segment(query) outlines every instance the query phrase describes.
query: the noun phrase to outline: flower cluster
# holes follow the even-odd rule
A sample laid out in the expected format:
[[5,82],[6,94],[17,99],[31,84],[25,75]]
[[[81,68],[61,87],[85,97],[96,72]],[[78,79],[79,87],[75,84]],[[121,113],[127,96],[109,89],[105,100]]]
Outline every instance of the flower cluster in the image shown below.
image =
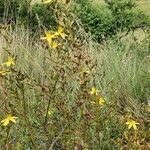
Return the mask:
[[47,40],[48,43],[51,48],[57,48],[58,46],[59,45],[55,42],[55,38],[56,40],[59,36],[63,38],[64,39],[65,39],[65,35],[66,36],[64,32],[64,28],[62,26],[58,26],[58,30],[56,32],[52,31],[45,31],[45,35],[47,36],[40,38],[43,40]]
[[105,102],[104,98],[103,98],[100,96],[99,95],[100,91],[98,90],[94,87],[92,87],[92,88],[89,92],[89,94],[94,95],[99,98],[96,98],[96,101],[92,101],[92,104],[98,104],[100,106],[104,106],[106,102]]
[[[94,87],[92,87],[92,88],[89,92],[89,94],[94,95],[97,97],[97,96],[100,98],[96,99],[96,103],[95,101],[90,102],[93,104],[96,104],[100,106],[104,106],[106,103],[104,98],[100,97],[99,96],[100,91],[98,90]],[[125,123],[128,127],[128,129],[132,129],[133,128],[135,130],[137,130],[137,125],[139,125],[139,123],[133,119],[128,119]]]

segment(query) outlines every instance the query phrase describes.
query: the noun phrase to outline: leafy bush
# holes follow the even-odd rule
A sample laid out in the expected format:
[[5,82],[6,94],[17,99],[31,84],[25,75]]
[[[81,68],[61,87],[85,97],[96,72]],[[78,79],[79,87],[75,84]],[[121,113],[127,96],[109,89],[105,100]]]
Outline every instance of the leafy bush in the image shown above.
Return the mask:
[[113,17],[110,10],[109,11],[106,7],[102,7],[98,14],[97,14],[95,9],[91,7],[90,2],[89,4],[87,0],[86,4],[80,3],[77,4],[75,10],[77,14],[81,20],[84,25],[85,29],[88,33],[89,30],[95,40],[100,40],[101,37],[102,39],[102,35],[105,36],[113,33],[112,27]]
[[76,5],[75,10],[76,14],[78,15],[82,22],[85,27],[86,31],[90,31],[91,34],[94,39],[98,40],[98,41],[103,39],[103,37],[106,37],[111,36],[115,34],[119,31],[124,31],[133,29],[138,27],[141,25],[143,25],[148,24],[148,20],[146,16],[143,13],[136,9],[136,6],[134,0],[105,0],[105,1],[107,5],[103,6],[98,6],[100,7],[98,11],[92,6],[90,1],[87,1],[84,0],[80,1],[76,1]]
[[128,29],[137,27],[142,24],[146,24],[148,20],[147,21],[147,17],[143,14],[145,13],[143,13],[137,9],[136,10],[136,5],[135,0],[105,0],[106,4],[107,2],[108,8],[112,13],[114,19],[115,29],[116,30],[121,30],[121,31],[125,29]]

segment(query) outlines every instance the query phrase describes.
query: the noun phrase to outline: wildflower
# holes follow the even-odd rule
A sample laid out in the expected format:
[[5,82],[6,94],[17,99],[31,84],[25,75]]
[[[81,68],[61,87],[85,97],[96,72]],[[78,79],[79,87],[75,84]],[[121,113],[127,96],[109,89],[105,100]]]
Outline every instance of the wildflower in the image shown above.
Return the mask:
[[103,98],[99,98],[98,103],[100,106],[104,106],[105,104],[105,100]]
[[60,36],[59,35],[64,39],[65,39],[65,35],[66,36],[64,32],[64,28],[62,26],[58,26],[58,30],[55,34],[56,36]]
[[54,0],[45,0],[45,1],[41,3],[46,4],[47,4],[52,2]]
[[3,126],[7,126],[10,122],[16,123],[16,118],[18,117],[12,116],[10,113],[6,118],[1,121],[1,124],[2,122]]
[[100,90],[98,90],[94,87],[93,86],[90,92],[89,92],[91,95],[96,94],[94,95],[98,95],[99,91]]
[[132,119],[130,119],[125,123],[128,125],[128,129],[133,128],[135,130],[137,130],[137,125],[140,124]]
[[55,36],[54,34],[51,34],[50,30],[49,32],[45,32],[46,37],[42,37],[41,39],[43,40],[47,40],[49,44],[50,47],[55,48],[58,46],[56,42],[55,42],[52,40],[56,37]]
[[8,57],[8,58],[7,62],[6,62],[1,65],[6,65],[8,67],[12,66],[10,65],[14,66],[15,65],[14,61],[12,57]]
[[1,72],[0,70],[0,75],[4,76],[5,75],[10,74],[10,71],[8,70],[2,70]]
[[91,101],[91,104],[95,105],[104,106],[106,102],[105,101],[103,98],[100,98],[95,101]]
[[52,48],[57,48],[58,46],[56,42],[52,42],[51,45]]

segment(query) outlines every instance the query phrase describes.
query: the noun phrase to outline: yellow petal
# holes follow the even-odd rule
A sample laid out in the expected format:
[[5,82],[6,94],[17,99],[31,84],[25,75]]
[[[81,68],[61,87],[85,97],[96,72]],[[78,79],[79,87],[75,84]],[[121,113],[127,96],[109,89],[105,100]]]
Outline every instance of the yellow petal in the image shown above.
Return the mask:
[[60,34],[58,32],[55,32],[54,36],[56,37]]
[[127,122],[125,124],[129,125],[131,123]]
[[92,91],[89,92],[91,95],[95,93]]
[[53,47],[51,48],[57,48],[57,46],[58,46],[56,42],[53,42],[51,46]]
[[48,40],[48,43],[51,48],[52,45],[52,40]]
[[105,100],[102,98],[100,98],[98,103],[100,103],[98,104],[102,106],[105,105]]
[[18,117],[13,116],[10,114],[8,115],[7,116],[7,117],[0,122],[3,123],[3,126],[7,126],[11,120],[13,123],[16,123],[16,120],[14,120]]
[[128,128],[129,130],[132,126],[132,124],[129,124]]
[[92,96],[92,94],[98,95],[99,91],[94,87],[92,87],[91,91],[89,92]]
[[137,130],[137,128],[136,124],[133,124],[134,131],[135,130]]
[[58,26],[58,33],[62,33],[64,30],[62,26]]
[[7,126],[9,123],[9,119],[5,118],[7,119],[3,119],[1,122],[3,123],[3,126]]
[[2,123],[5,122],[6,119],[4,119],[0,122]]
[[12,64],[14,66],[15,65],[14,61],[12,57],[8,57],[8,60],[4,63],[1,65],[7,65],[5,66],[10,67]]
[[61,33],[60,35],[64,40],[66,35],[63,33]]
[[14,120],[18,117],[11,117],[10,120],[11,121],[15,123],[16,123],[16,120]]

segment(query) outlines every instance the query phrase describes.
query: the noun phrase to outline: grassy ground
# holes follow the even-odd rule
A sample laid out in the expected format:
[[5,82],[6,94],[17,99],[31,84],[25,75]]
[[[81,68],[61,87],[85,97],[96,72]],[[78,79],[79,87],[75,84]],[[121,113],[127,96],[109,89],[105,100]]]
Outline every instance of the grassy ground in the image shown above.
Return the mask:
[[[39,37],[36,33],[31,37],[28,30],[21,28],[9,26],[0,29],[0,85],[0,121],[0,149],[13,150],[81,150],[118,150],[122,149],[135,150],[147,150],[150,148],[149,143],[149,113],[150,109],[149,102],[149,86],[150,76],[149,65],[150,59],[149,50],[150,44],[148,35],[143,37],[140,41],[136,39],[131,35],[127,38],[122,40],[118,37],[114,37],[100,44],[92,41],[90,36],[83,29],[77,19],[69,18],[64,17],[64,31],[52,40],[58,43],[58,47],[52,48],[51,38],[49,36],[46,41],[41,40],[44,34]],[[65,14],[58,11],[59,15]],[[71,26],[73,21],[76,26]],[[59,22],[61,22],[61,16]]]

